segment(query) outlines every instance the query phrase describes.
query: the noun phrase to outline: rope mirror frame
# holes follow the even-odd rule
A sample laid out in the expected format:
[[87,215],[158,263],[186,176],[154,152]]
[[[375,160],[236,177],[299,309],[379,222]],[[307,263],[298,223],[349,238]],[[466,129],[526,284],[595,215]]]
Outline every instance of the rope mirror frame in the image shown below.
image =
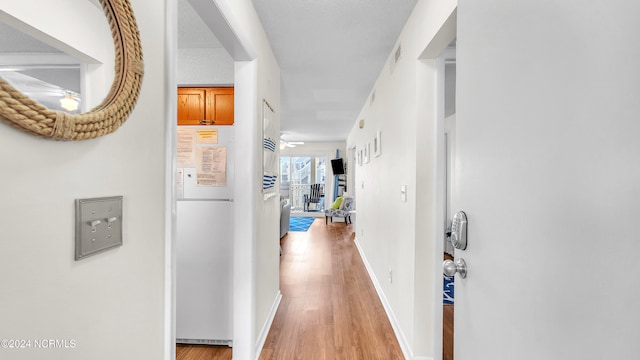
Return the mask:
[[139,95],[144,72],[143,60],[140,37],[133,11],[129,0],[99,0],[108,20],[114,42],[115,52],[115,77],[109,92],[100,104],[88,112],[75,115],[49,109],[20,92],[0,78],[0,120],[18,129],[37,136],[63,141],[92,139],[112,133],[126,121],[134,107]]

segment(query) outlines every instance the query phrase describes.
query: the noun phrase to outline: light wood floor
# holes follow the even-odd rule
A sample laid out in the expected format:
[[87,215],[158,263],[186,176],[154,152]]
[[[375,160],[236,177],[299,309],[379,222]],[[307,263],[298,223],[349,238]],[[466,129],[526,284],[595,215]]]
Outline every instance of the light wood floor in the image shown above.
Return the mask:
[[232,349],[227,346],[218,346],[196,345],[182,345],[178,344],[176,352],[176,360],[232,360]]
[[[317,359],[382,360],[404,359],[401,350],[371,281],[354,244],[352,227],[343,223],[324,224],[324,218],[315,220],[308,232],[291,232],[281,240],[282,248],[280,286],[283,297],[262,351],[261,360]],[[229,348],[178,346],[178,360],[198,360],[229,359],[231,352]],[[207,355],[200,350],[208,350]]]
[[264,346],[260,360],[283,359],[372,359],[388,360],[404,358],[387,317],[353,241],[352,226],[341,223],[324,224],[324,219],[317,219],[307,233],[292,232],[284,238],[281,265],[281,289],[283,298]]

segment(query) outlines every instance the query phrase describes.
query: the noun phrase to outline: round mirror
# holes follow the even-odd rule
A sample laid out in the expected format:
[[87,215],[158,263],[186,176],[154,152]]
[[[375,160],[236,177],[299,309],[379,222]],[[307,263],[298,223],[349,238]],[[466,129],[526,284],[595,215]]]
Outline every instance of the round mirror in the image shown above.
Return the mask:
[[[29,133],[58,140],[81,140],[94,138],[113,132],[126,120],[134,106],[138,96],[143,74],[142,57],[139,35],[131,7],[128,0],[91,0],[71,2],[66,5],[70,8],[56,9],[56,16],[49,19],[31,15],[34,4],[23,5],[19,2],[14,2],[0,10],[0,120]],[[43,6],[52,4],[47,0],[41,0]]]

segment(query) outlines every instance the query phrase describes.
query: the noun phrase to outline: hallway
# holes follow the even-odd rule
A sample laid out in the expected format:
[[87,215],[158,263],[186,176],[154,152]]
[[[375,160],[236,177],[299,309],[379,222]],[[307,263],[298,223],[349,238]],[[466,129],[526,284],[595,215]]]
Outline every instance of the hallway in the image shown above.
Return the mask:
[[[283,251],[281,259],[281,290],[283,297],[260,356],[261,360],[317,359],[380,360],[404,359],[402,352],[353,240],[352,225],[346,226],[341,222],[324,225],[324,218],[317,218],[307,232],[290,232],[281,240]],[[184,360],[229,358],[231,351],[227,347],[178,346],[177,359]]]
[[353,228],[340,222],[324,225],[324,218],[317,218],[308,232],[291,232],[281,240],[283,251],[280,266],[280,288],[282,292],[282,300],[259,359],[403,359],[402,352],[353,240]]
[[341,223],[324,224],[324,218],[317,218],[308,232],[291,232],[282,239],[283,254],[281,261],[281,289],[283,298],[264,346],[260,360],[280,359],[403,359],[402,353],[386,315],[354,243],[352,226]]

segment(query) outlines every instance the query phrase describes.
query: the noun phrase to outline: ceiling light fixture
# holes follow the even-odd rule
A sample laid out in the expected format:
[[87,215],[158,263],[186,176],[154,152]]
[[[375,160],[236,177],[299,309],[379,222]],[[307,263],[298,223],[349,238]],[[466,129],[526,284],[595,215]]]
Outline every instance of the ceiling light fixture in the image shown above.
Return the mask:
[[74,98],[70,93],[66,93],[62,99],[60,99],[61,108],[62,108],[68,111],[74,111],[78,109],[79,101]]

